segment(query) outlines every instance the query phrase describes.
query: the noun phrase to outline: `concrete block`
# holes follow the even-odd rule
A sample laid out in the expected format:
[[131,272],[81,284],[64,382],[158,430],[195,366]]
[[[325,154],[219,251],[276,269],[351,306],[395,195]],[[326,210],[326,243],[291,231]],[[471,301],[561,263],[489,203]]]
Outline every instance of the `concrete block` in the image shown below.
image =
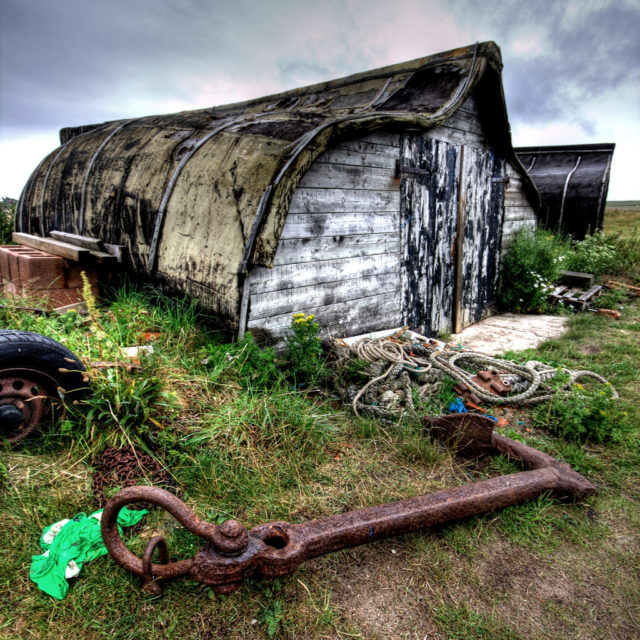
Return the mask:
[[8,254],[9,270],[9,278],[11,281],[18,282],[20,277],[19,268],[19,262],[18,262],[20,255],[25,251],[20,251],[21,247],[11,247]]
[[18,245],[16,246],[8,246],[2,247],[3,260],[9,265],[2,268],[8,270],[7,278],[18,283],[21,277],[21,263],[26,259],[42,255],[46,256],[50,255],[28,247]]
[[9,269],[9,254],[8,247],[4,246],[0,246],[0,279],[5,280],[10,280]]

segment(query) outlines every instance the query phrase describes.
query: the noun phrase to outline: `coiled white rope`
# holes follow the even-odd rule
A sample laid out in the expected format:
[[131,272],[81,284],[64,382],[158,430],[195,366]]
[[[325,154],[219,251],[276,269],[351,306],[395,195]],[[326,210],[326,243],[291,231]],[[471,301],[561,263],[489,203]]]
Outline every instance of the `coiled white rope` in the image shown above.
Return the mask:
[[[380,362],[390,363],[385,372],[373,378],[357,392],[352,401],[353,412],[359,416],[358,408],[359,400],[370,387],[388,378],[393,380],[402,370],[417,374],[432,372],[433,379],[444,373],[457,381],[465,384],[484,402],[496,404],[512,404],[533,405],[550,400],[557,393],[566,392],[578,380],[588,377],[609,385],[605,378],[594,372],[586,370],[574,371],[561,367],[557,369],[536,361],[530,361],[523,365],[474,352],[447,349],[441,350],[421,345],[413,345],[388,338],[376,339],[365,339],[348,347],[355,356],[369,363]],[[480,368],[487,368],[505,373],[507,377],[514,377],[523,383],[517,386],[524,391],[506,396],[500,396],[489,391],[472,380],[475,375],[462,368],[462,363]],[[561,371],[569,376],[568,382],[556,391],[550,389],[544,382],[556,376]],[[407,394],[407,407],[414,409],[409,388]],[[618,398],[617,391],[611,386],[613,399]]]
[[[384,373],[374,378],[361,388],[353,398],[352,405],[354,413],[359,416],[357,407],[359,400],[368,388],[388,377],[395,378],[403,369],[415,373],[427,373],[433,366],[430,360],[406,353],[403,343],[387,338],[379,338],[377,339],[365,339],[348,348],[359,358],[367,362],[373,363],[379,361],[386,361],[392,363]],[[407,395],[407,403],[412,405],[409,391]]]

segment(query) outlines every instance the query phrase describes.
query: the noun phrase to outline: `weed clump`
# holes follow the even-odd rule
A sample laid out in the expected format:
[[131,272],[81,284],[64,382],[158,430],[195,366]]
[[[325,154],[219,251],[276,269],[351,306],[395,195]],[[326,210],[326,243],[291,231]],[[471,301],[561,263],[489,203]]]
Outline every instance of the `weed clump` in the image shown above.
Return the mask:
[[91,440],[95,434],[96,428],[100,430],[111,427],[116,427],[116,442],[123,445],[136,441],[154,441],[156,437],[155,432],[163,429],[162,421],[165,414],[173,412],[178,407],[174,395],[164,390],[164,385],[157,373],[148,367],[143,373],[137,373],[122,366],[113,366],[106,369],[96,369],[91,372],[91,383],[92,393],[75,405],[69,407],[68,418],[62,422],[62,432],[71,434],[78,432]]
[[[148,328],[142,323],[122,323],[122,314],[100,308],[91,290],[86,275],[82,272],[84,300],[88,310],[87,318],[72,312],[59,317],[39,318],[35,322],[47,323],[46,328],[37,326],[32,329],[46,333],[60,333],[60,341],[83,353],[87,364],[90,392],[81,399],[69,404],[60,429],[61,433],[73,438],[78,438],[98,448],[107,443],[113,446],[133,445],[152,446],[171,444],[176,435],[163,424],[177,413],[179,405],[176,393],[167,390],[162,369],[162,358],[152,346],[138,347],[136,355],[129,355],[126,349],[142,341],[141,328]],[[150,300],[133,295],[128,304],[138,307],[141,317],[153,324],[153,314],[143,308]]]
[[205,347],[208,356],[202,361],[211,371],[211,378],[217,382],[230,381],[235,381],[244,389],[266,389],[276,385],[282,376],[278,363],[277,355],[274,349],[270,347],[261,348],[255,341],[251,334],[247,334],[242,340],[232,344],[222,344],[208,343]]
[[612,439],[625,423],[626,414],[618,408],[617,400],[613,398],[613,392],[610,384],[600,385],[595,389],[589,389],[575,382],[568,394],[555,394],[548,404],[538,406],[533,413],[534,424],[545,428],[553,434],[573,442],[592,442],[603,443]]
[[287,339],[287,355],[290,365],[290,370],[296,382],[311,383],[316,382],[327,373],[324,361],[322,341],[319,336],[320,327],[313,314],[297,313],[292,316],[291,334]]

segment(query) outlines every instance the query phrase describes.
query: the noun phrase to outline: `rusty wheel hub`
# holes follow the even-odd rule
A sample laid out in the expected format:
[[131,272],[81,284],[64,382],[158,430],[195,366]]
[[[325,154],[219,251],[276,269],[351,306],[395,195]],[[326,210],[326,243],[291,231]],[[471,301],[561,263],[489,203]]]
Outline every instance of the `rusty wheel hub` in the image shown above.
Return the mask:
[[28,369],[16,368],[0,370],[0,430],[10,443],[18,442],[31,433],[37,425],[50,411],[51,399],[56,396],[57,383],[49,376],[39,371]]

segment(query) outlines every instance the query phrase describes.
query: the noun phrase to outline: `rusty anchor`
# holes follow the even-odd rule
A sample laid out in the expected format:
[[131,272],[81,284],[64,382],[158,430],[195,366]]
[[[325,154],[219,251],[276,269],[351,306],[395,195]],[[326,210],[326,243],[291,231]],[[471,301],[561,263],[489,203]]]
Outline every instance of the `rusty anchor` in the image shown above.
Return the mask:
[[[127,487],[108,501],[103,513],[101,526],[103,541],[117,563],[143,578],[145,591],[155,594],[160,593],[159,581],[187,575],[219,594],[228,594],[238,589],[245,578],[254,577],[274,578],[292,573],[305,561],[327,553],[450,522],[466,517],[479,515],[533,499],[547,491],[579,500],[596,492],[595,486],[564,463],[523,443],[495,433],[490,419],[475,414],[457,414],[423,420],[439,437],[473,455],[499,452],[522,462],[529,470],[493,478],[424,495],[297,524],[279,521],[259,525],[247,531],[239,522],[230,519],[219,525],[201,520],[177,497],[165,490],[150,486]],[[192,558],[169,563],[165,539],[158,536],[149,541],[142,560],[127,549],[118,531],[117,518],[120,508],[139,501],[149,502],[164,508],[192,533],[204,539],[205,543]],[[159,549],[160,563],[152,563],[155,547]]]

